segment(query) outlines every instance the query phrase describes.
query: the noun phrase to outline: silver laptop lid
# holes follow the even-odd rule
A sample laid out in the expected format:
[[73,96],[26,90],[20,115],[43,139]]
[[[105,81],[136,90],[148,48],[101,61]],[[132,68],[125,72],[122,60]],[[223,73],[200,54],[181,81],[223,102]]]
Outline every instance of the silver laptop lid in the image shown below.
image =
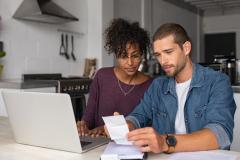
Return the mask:
[[79,138],[73,112],[70,96],[66,94],[52,93],[23,92],[9,91],[3,91],[3,96],[4,100],[7,110],[9,118],[10,123],[13,131],[16,142],[24,144],[49,148],[54,149],[80,153],[82,152],[82,148],[80,144]]

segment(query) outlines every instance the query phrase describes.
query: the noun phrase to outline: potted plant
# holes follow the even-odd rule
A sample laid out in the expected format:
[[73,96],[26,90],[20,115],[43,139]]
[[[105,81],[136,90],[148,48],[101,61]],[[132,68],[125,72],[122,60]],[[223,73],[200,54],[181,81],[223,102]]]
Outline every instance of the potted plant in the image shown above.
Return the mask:
[[[3,51],[3,42],[0,42],[0,58],[4,57],[6,54],[7,53]],[[3,69],[3,66],[4,65],[0,64],[0,77],[2,72]]]

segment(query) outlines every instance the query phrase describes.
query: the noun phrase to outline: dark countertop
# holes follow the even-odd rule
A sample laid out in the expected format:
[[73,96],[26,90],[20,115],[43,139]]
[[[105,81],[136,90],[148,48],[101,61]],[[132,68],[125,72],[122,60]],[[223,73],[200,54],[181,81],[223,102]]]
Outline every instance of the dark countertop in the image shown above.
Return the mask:
[[0,88],[17,89],[22,89],[39,88],[56,87],[57,85],[57,81],[54,80],[52,81],[36,80],[23,82],[22,80],[18,79],[13,79],[9,80],[5,79],[7,80],[1,80],[0,83]]
[[232,86],[234,93],[240,93],[240,85],[236,86]]
[[[49,81],[48,79],[48,81],[40,80],[34,80],[23,82],[22,80],[18,79],[12,79],[10,80],[1,80],[0,83],[0,88],[17,89],[23,89],[38,88],[55,87],[57,87],[58,83],[56,80]],[[240,93],[240,85],[234,85],[232,86],[234,93]]]

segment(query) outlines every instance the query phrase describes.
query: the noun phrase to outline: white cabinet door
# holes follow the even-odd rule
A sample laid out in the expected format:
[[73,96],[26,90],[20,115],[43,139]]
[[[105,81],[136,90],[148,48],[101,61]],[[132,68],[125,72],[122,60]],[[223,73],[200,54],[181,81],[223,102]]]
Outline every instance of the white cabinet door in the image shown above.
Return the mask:
[[4,103],[1,91],[0,89],[0,116],[2,116],[6,117],[7,115],[6,109]]
[[1,116],[7,117],[8,116],[5,105],[4,100],[2,95],[2,91],[7,90],[8,90],[20,91],[20,89],[6,89],[0,88],[0,116]]
[[234,93],[234,97],[237,107],[235,114],[234,120],[235,124],[234,129],[233,142],[231,146],[231,150],[236,151],[240,151],[240,135],[239,137],[240,133],[240,93]]

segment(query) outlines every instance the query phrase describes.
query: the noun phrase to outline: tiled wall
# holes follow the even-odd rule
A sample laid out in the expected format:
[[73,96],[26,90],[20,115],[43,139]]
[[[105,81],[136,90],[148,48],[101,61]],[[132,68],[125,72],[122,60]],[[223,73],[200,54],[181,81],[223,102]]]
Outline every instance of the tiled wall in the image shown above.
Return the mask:
[[[59,0],[55,1],[61,6],[80,19],[78,20],[80,21],[66,24],[56,25],[37,23],[17,20],[12,18],[12,16],[22,0],[0,0],[0,15],[3,19],[0,22],[0,41],[4,41],[4,49],[7,53],[6,57],[0,59],[0,63],[4,64],[4,70],[2,78],[6,79],[11,78],[21,78],[22,73],[61,73],[66,76],[71,75],[82,75],[84,63],[84,59],[87,55],[88,45],[87,35],[88,25],[88,13],[87,0],[67,0],[69,1]],[[63,29],[75,31],[83,33],[83,36],[74,35],[75,39],[75,52],[77,59],[76,63],[72,60],[66,60],[63,56],[59,56],[60,40],[61,33],[56,30],[59,29]],[[70,34],[69,35],[69,53],[70,51]]]

